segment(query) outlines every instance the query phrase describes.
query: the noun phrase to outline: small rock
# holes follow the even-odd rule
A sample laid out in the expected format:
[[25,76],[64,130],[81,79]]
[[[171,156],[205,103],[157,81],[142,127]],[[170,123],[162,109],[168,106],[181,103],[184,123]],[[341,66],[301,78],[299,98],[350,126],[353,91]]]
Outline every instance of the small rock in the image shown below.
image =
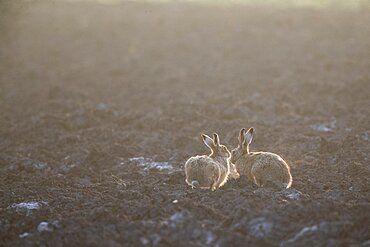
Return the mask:
[[282,192],[283,194],[286,198],[286,199],[293,200],[299,200],[304,197],[308,197],[309,196],[305,195],[301,192],[297,190],[290,188],[291,189],[287,189]]
[[38,202],[36,201],[31,201],[29,202],[24,202],[16,204],[17,203],[15,203],[10,206],[10,208],[14,208],[17,212],[22,213],[26,213],[28,216],[32,211],[36,210],[39,210],[43,205],[47,205],[47,203],[43,201]]
[[107,110],[110,108],[104,103],[100,103],[96,106],[96,110],[103,111]]
[[173,228],[175,228],[180,225],[184,224],[184,223],[189,221],[191,218],[191,216],[189,212],[187,211],[182,211],[180,212],[176,212],[175,214],[171,215],[169,219],[164,221],[163,223],[166,225],[168,225]]
[[323,222],[319,224],[302,228],[298,233],[288,240],[284,241],[280,244],[281,247],[298,246],[317,246],[317,243],[321,243],[324,246],[329,246],[329,242],[334,243],[336,239],[340,239],[342,234],[349,231],[353,227],[352,223],[348,222]]
[[208,245],[212,243],[216,238],[216,236],[210,231],[206,231],[205,236],[206,234],[205,238],[206,236],[206,244]]
[[142,167],[144,171],[147,171],[151,169],[155,169],[161,171],[167,171],[171,172],[175,170],[173,166],[170,163],[166,162],[156,162],[149,158],[139,157],[133,157],[128,159],[130,162],[134,162],[139,165],[138,166]]
[[147,238],[143,237],[142,238],[141,236],[140,241],[143,245],[145,245],[149,244],[149,240]]
[[363,133],[361,136],[362,139],[366,141],[369,141],[370,143],[370,131],[366,131],[368,132]]
[[332,129],[324,125],[319,124],[317,125],[312,125],[312,128],[319,131],[324,132],[331,132],[332,130]]
[[180,211],[182,212],[178,212],[172,215],[169,220],[175,223],[181,223],[185,221],[190,216],[188,212],[186,211]]
[[313,225],[315,226],[305,227],[292,238],[286,241],[283,241],[280,245],[281,247],[292,246],[301,241],[301,239],[305,238],[306,239],[313,238],[315,234],[318,230],[318,226],[317,225]]
[[152,234],[150,237],[150,238],[152,242],[153,246],[157,246],[161,239],[161,237],[157,234]]
[[273,227],[273,223],[263,217],[257,217],[259,218],[252,219],[248,224],[249,228],[249,232],[253,237],[261,239],[266,237],[272,234]]
[[42,162],[35,160],[30,159],[26,159],[21,162],[21,167],[25,169],[31,169],[42,170],[48,168],[48,164],[44,162]]
[[38,232],[52,232],[53,230],[53,229],[49,224],[48,222],[41,222],[37,227]]
[[336,127],[336,119],[333,119],[332,121],[328,123],[324,123],[311,125],[311,129],[312,128],[315,130],[322,132],[332,132]]
[[152,246],[157,246],[159,243],[161,239],[161,237],[157,234],[153,234],[147,237],[142,237],[141,236],[140,241],[143,245],[147,245],[150,244]]
[[192,229],[191,236],[190,238],[195,240],[195,239],[201,243],[208,245],[215,241],[216,240],[216,236],[210,231],[203,228],[200,228],[196,227]]
[[141,157],[134,157],[127,159],[130,161],[135,162],[139,162],[140,163],[145,161],[146,159],[144,157],[140,156]]
[[19,234],[20,239],[21,238],[24,238],[29,236],[30,234],[27,232],[23,232],[25,233]]
[[43,162],[37,162],[33,164],[33,167],[39,170],[40,170],[44,169],[48,167],[48,164]]

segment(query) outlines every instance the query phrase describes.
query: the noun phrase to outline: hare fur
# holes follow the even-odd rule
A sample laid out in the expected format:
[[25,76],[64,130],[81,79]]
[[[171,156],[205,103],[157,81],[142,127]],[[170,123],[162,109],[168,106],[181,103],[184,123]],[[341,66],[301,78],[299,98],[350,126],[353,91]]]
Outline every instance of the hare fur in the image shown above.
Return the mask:
[[[220,144],[219,137],[216,133],[213,135],[213,139],[206,135],[202,135],[203,141],[211,150],[211,154],[207,156],[208,155],[200,155],[192,157],[187,160],[185,164],[185,169],[186,183],[194,188],[209,189],[213,190],[217,189],[225,184],[230,174],[230,153],[226,146]],[[233,177],[237,176],[235,168],[232,175]]]
[[272,185],[281,188],[289,188],[292,184],[292,177],[289,166],[279,155],[268,152],[249,152],[249,146],[252,141],[254,128],[251,128],[246,132],[244,128],[240,132],[238,140],[239,140],[239,146],[232,151],[230,162],[235,164],[237,171],[240,175],[245,175],[250,180],[254,182],[257,186],[262,187]]

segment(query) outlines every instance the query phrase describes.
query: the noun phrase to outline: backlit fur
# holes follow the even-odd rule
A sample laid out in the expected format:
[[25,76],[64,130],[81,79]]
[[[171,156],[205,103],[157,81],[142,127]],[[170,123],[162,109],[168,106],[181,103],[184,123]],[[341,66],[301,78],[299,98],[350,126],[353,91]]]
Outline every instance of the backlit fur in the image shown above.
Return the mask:
[[240,175],[245,175],[250,180],[260,187],[268,186],[272,185],[281,188],[289,188],[292,184],[292,176],[288,165],[279,155],[268,152],[249,152],[249,146],[253,138],[253,128],[250,128],[246,133],[244,128],[240,131],[239,140],[239,146],[232,151],[230,162],[235,164],[237,171]]
[[227,181],[228,177],[230,173],[230,153],[226,146],[219,144],[219,138],[217,134],[213,134],[213,139],[206,135],[202,135],[204,143],[211,149],[211,154],[207,156],[208,155],[195,156],[190,158],[186,161],[185,166],[186,183],[194,188],[209,189],[214,190],[224,185]]

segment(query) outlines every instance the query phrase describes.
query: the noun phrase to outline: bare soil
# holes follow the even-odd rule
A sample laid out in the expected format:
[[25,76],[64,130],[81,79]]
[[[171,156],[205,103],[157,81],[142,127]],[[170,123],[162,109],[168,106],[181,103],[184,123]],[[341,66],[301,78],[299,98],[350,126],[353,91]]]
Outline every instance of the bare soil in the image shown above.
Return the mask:
[[[370,9],[359,10],[242,6],[208,6],[204,4],[127,2],[111,5],[88,2],[34,1],[0,1],[0,246],[7,246],[337,246],[370,246]],[[222,143],[233,149],[236,145],[239,128],[254,126],[256,131],[251,149],[278,153],[290,164],[294,181],[292,189],[284,191],[257,188],[245,178],[230,181],[218,191],[193,190],[184,182],[183,164],[192,155],[209,153],[199,137],[201,133],[219,133]],[[24,210],[14,205],[23,202],[39,202],[40,209]]]

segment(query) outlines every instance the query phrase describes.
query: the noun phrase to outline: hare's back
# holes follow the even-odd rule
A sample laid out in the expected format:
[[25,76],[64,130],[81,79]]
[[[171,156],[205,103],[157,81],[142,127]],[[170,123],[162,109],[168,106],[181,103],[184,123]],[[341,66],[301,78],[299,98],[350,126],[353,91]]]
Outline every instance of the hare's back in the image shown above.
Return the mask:
[[191,158],[186,162],[185,167],[186,180],[188,184],[191,184],[193,180],[198,182],[200,188],[210,188],[219,179],[221,172],[220,167],[212,159],[207,156],[196,156]]
[[215,163],[212,158],[208,157],[210,156],[203,155],[201,156],[196,156],[189,158],[185,164],[185,168],[199,168],[197,169],[203,168],[207,168],[205,167],[212,165],[210,166],[215,165]]
[[278,155],[273,153],[267,152],[258,152],[254,153],[253,153],[255,158],[254,162],[254,166],[258,166],[265,169],[270,168],[276,167],[277,168],[284,169],[288,166],[284,160]]
[[272,153],[264,152],[262,152],[258,155],[257,155],[254,163],[251,170],[251,173],[256,177],[264,178],[264,180],[279,180],[284,181],[289,180],[290,174],[289,170],[289,166],[286,163],[279,155]]
[[292,183],[292,177],[290,173],[290,169],[286,162],[278,155],[273,153],[261,152],[256,159],[251,172],[255,180],[258,185],[265,185],[270,181],[276,185],[282,186],[286,188],[290,187]]

